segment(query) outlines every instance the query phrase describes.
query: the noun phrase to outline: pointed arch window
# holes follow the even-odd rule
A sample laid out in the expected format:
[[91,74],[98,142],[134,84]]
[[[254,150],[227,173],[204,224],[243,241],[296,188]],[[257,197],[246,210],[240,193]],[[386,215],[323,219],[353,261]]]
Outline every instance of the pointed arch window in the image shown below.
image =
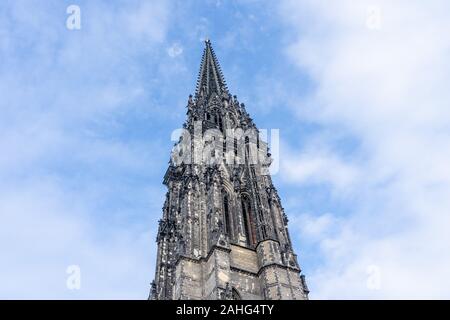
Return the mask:
[[222,118],[219,114],[218,119],[218,123],[220,131],[224,132],[223,131],[223,125]]
[[253,216],[252,212],[251,203],[249,197],[243,194],[242,199],[242,210],[245,233],[247,244],[251,246],[255,244],[256,242],[256,234],[254,229]]
[[224,221],[224,230],[226,235],[230,236],[231,234],[231,226],[230,217],[229,202],[229,198],[227,194],[225,194],[223,199],[223,203]]

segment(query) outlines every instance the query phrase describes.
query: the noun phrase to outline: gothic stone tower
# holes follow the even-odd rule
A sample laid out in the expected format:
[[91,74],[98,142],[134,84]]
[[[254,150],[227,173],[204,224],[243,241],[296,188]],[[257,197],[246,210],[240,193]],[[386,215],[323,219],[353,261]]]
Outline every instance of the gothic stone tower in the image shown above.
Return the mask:
[[155,279],[152,284],[150,299],[308,299],[308,290],[293,249],[287,227],[288,221],[276,190],[272,183],[268,169],[272,159],[266,143],[259,139],[259,132],[246,110],[244,104],[240,104],[235,96],[230,95],[216,57],[208,39],[203,54],[195,97],[189,96],[187,116],[179,141],[175,144],[169,166],[164,178],[164,183],[168,188],[157,237],[158,250]]

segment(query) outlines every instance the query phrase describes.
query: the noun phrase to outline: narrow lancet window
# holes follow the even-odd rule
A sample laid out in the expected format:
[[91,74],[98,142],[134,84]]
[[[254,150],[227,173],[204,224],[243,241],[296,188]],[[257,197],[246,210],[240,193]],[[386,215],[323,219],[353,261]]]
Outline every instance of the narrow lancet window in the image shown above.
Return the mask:
[[229,202],[228,195],[225,195],[224,198],[223,202],[224,216],[224,220],[225,234],[229,236],[231,235],[230,215],[229,210]]
[[247,242],[247,245],[254,245],[256,241],[256,236],[254,230],[253,222],[252,217],[251,206],[249,198],[245,195],[242,199],[242,210],[245,233],[246,238]]

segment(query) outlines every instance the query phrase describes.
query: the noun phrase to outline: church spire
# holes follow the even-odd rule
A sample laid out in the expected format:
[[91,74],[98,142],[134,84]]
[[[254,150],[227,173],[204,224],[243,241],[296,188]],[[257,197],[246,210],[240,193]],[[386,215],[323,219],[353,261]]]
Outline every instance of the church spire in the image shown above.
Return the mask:
[[224,78],[219,64],[209,39],[205,39],[205,48],[203,52],[198,79],[197,81],[196,96],[197,97],[204,95],[207,97],[214,93],[220,95],[224,92],[228,92],[227,86]]
[[176,300],[247,299],[251,300],[270,299],[307,299],[309,292],[299,266],[287,228],[287,218],[269,173],[270,155],[267,151],[267,143],[259,138],[259,131],[242,104],[234,97],[230,96],[210,42],[206,39],[199,75],[195,99],[189,96],[187,117],[181,137],[172,150],[172,156],[163,181],[168,188],[157,235],[157,256],[154,282],[152,286],[150,298],[159,300],[172,299]]

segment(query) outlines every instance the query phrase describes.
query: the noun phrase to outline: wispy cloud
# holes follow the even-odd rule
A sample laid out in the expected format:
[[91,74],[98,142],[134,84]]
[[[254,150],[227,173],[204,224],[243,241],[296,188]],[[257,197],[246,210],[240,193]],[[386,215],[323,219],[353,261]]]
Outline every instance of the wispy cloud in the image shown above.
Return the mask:
[[172,58],[174,58],[182,54],[183,52],[183,48],[179,43],[175,43],[171,45],[167,50],[168,55]]
[[280,155],[281,169],[281,174],[284,181],[291,184],[301,184],[305,185],[324,184],[329,186],[338,193],[343,195],[354,190],[353,188],[359,183],[360,175],[358,165],[353,163],[348,160],[342,158],[332,150],[328,150],[312,143],[307,145],[301,150],[297,150],[288,144],[284,144]]
[[[332,3],[316,1],[284,1],[280,9],[281,15],[298,34],[286,53],[299,68],[308,72],[316,84],[316,90],[309,96],[307,107],[294,109],[298,116],[331,128],[337,128],[361,142],[355,151],[361,161],[341,161],[342,149],[336,149],[333,140],[322,137],[321,144],[329,146],[330,153],[323,156],[312,153],[288,160],[286,175],[304,185],[316,181],[332,181],[331,187],[338,190],[352,181],[351,200],[346,203],[347,215],[339,218],[339,229],[331,235],[323,234],[320,253],[324,258],[323,265],[311,271],[312,298],[448,298],[450,294],[446,273],[450,266],[448,226],[450,225],[448,193],[450,189],[450,172],[447,167],[450,160],[449,92],[444,86],[450,79],[448,56],[450,45],[446,32],[450,26],[446,13],[449,9],[448,4],[442,1],[423,2],[415,1],[376,1],[377,11],[367,10],[375,4],[369,1],[337,1]],[[381,277],[381,286],[378,291],[367,286],[369,265],[378,265]],[[376,13],[381,13],[379,28],[372,28],[368,23]],[[313,226],[325,219],[319,215]],[[309,228],[310,223],[306,223],[298,228]],[[352,152],[346,158],[352,158]]]
[[[44,4],[18,1],[3,4],[0,10],[1,55],[0,90],[2,96],[0,126],[0,218],[0,246],[5,262],[1,269],[0,298],[147,298],[155,251],[154,240],[156,229],[154,222],[159,216],[164,193],[159,179],[149,180],[156,166],[166,163],[158,137],[151,131],[131,141],[130,136],[139,129],[142,120],[132,120],[136,117],[147,119],[150,113],[154,125],[162,115],[160,106],[155,103],[155,92],[144,87],[150,84],[148,75],[139,69],[142,54],[156,53],[167,32],[169,4],[164,1],[155,1],[150,4],[134,1],[120,7],[106,2],[81,3],[82,29],[71,31],[65,28],[66,8],[63,3],[51,2]],[[69,290],[66,286],[68,265],[79,265],[81,269],[81,290]],[[157,69],[158,59],[146,65]]]

